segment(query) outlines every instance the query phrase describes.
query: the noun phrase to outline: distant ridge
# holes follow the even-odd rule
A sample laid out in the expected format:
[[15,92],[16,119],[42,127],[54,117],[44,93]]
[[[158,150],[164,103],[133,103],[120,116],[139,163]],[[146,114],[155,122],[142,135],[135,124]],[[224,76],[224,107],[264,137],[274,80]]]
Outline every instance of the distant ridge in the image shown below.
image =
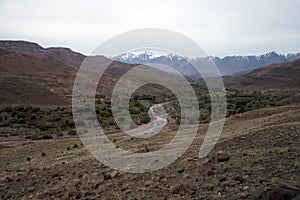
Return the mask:
[[72,50],[68,48],[56,47],[44,48],[36,43],[25,41],[0,41],[0,48],[11,52],[19,52],[24,53],[28,55],[42,59],[46,59],[52,57],[56,59],[59,62],[63,63],[68,66],[74,68],[79,68],[82,62],[86,56],[80,53],[72,51]]
[[[237,56],[226,56],[222,58],[213,56],[190,58],[179,56],[174,54],[162,55],[157,56],[150,52],[145,51],[140,53],[128,53],[128,52],[112,58],[113,60],[130,64],[160,63],[170,66],[187,76],[193,76],[196,72],[190,63],[195,63],[203,69],[207,66],[210,66],[212,61],[215,63],[222,75],[227,76],[239,76],[247,73],[255,69],[271,64],[289,62],[300,58],[300,53],[279,54],[273,51],[268,53],[257,56],[253,55],[243,56],[235,55]],[[25,41],[10,41],[0,40],[0,48],[7,51],[24,53],[31,56],[43,59],[53,59],[58,63],[62,63],[67,66],[78,69],[86,56],[80,53],[75,52],[68,48],[56,47],[44,48],[36,43]],[[201,75],[210,76],[210,72],[205,72]]]
[[[279,63],[283,63],[292,61],[300,58],[300,53],[290,54],[285,55],[276,53],[275,51],[258,56],[226,56],[222,58],[212,56],[191,58],[178,56],[178,55],[171,54],[158,56],[151,54],[151,52],[145,52],[140,54],[132,53],[125,53],[115,57],[113,59],[117,61],[133,64],[158,63],[167,65],[172,67],[178,70],[182,73],[186,75],[193,75],[195,72],[191,66],[191,63],[196,63],[202,70],[206,66],[210,66],[212,61],[215,63],[222,75],[227,75],[232,76],[245,74],[250,71],[270,64]],[[209,72],[204,72],[204,76],[205,75],[209,76]]]
[[271,93],[278,94],[284,94],[289,96],[293,96],[297,93],[300,93],[300,59],[294,61],[286,63],[276,64],[272,64],[252,71],[244,75],[226,80],[227,86],[241,90],[255,91]]

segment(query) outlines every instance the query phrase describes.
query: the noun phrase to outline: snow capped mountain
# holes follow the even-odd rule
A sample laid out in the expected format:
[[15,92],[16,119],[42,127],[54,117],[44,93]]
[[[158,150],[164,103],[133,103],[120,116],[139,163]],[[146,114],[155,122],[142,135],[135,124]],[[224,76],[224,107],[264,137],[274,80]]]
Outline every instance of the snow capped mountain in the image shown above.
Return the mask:
[[300,59],[300,53],[290,53],[285,56],[287,60],[291,61],[295,60]]
[[187,58],[180,56],[177,55],[173,53],[167,53],[162,55],[158,55],[151,52],[146,51],[144,52],[128,52],[120,55],[113,58],[113,60],[121,62],[123,62],[131,64],[157,64],[166,65],[175,69],[181,73],[188,76],[193,76],[191,75],[197,74],[197,72]]
[[252,55],[248,56],[228,56],[221,58],[212,56],[191,58],[175,55],[177,54],[169,53],[162,55],[158,55],[154,53],[147,51],[141,51],[137,52],[130,52],[114,57],[113,60],[133,64],[138,64],[157,63],[167,65],[177,70],[181,73],[188,76],[193,76],[198,73],[192,65],[196,65],[202,69],[206,70],[202,75],[209,76],[210,72],[207,71],[207,66],[211,66],[213,61],[217,67],[222,75],[233,75],[238,74],[240,75],[244,73],[270,64],[277,63],[283,63],[295,60],[300,58],[300,53],[286,54],[288,55],[279,54],[273,51],[262,55],[256,56]]
[[[144,53],[136,52],[128,52],[121,55],[114,57],[113,59],[117,61],[124,62],[132,64],[142,64],[151,60],[155,58],[155,55],[153,53],[149,52],[142,52]],[[144,61],[141,63],[139,62]]]
[[137,64],[154,63],[154,60],[165,59],[172,61],[186,61],[187,59],[187,58],[176,55],[177,54],[170,53],[162,55],[158,55],[148,51],[143,51],[145,52],[138,51],[140,52],[127,52],[118,56],[114,57],[113,56],[113,60],[132,64]]

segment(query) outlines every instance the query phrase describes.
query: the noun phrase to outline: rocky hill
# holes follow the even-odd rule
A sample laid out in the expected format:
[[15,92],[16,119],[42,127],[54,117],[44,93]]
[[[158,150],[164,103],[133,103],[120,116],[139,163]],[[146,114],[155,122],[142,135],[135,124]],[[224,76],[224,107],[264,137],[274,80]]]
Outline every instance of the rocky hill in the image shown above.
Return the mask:
[[227,85],[239,89],[246,90],[271,92],[294,95],[300,92],[299,88],[300,82],[300,76],[299,78],[300,70],[300,59],[294,61],[286,63],[278,64],[272,64],[255,70],[249,73],[239,77],[233,78],[227,80]]
[[36,43],[34,43],[26,41],[0,41],[0,48],[7,51],[23,53],[30,56],[45,60],[54,60],[58,63],[64,64],[64,65],[75,68],[79,68],[80,65],[86,56],[82,54],[75,52],[68,48],[57,47],[45,48],[44,48]]

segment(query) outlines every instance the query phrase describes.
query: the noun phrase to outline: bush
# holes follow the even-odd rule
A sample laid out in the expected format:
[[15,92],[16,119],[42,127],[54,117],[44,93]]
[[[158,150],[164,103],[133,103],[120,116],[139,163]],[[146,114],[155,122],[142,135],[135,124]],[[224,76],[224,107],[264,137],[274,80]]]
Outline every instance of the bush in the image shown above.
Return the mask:
[[59,131],[55,132],[56,136],[58,137],[62,137],[63,135],[63,133],[61,132],[57,132]]
[[39,107],[31,107],[31,111],[33,112],[37,112],[41,110],[40,109]]
[[25,124],[25,122],[24,118],[20,118],[18,121],[19,124]]
[[11,113],[13,109],[12,108],[11,106],[8,106],[4,108],[4,111],[7,112]]
[[41,156],[44,157],[46,156],[46,153],[45,152],[41,152]]
[[71,128],[75,128],[75,123],[74,122],[70,122],[68,121],[67,125]]
[[30,120],[36,120],[38,118],[34,115],[33,114],[30,118]]
[[70,135],[76,135],[76,130],[71,130],[67,133]]
[[142,124],[146,124],[147,123],[151,121],[149,120],[151,120],[149,116],[148,115],[144,117],[143,117],[141,121]]
[[22,106],[17,106],[16,109],[17,111],[21,112],[25,111],[25,108]]
[[35,134],[31,136],[31,139],[34,140],[48,139],[52,139],[54,137],[50,134],[48,134],[42,135]]
[[23,118],[25,118],[25,114],[21,113],[20,113],[17,115],[18,119]]
[[46,131],[50,128],[48,126],[44,124],[40,124],[39,127],[40,130],[42,131]]
[[50,134],[45,134],[47,135],[43,135],[42,134],[41,139],[52,139],[54,137]]

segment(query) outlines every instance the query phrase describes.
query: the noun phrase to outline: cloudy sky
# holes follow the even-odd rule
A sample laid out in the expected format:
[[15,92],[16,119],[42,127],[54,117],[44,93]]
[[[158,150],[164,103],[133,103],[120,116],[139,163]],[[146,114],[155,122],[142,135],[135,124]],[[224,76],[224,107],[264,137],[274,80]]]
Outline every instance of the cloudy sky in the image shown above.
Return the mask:
[[91,53],[98,45],[113,36],[129,30],[144,28],[160,28],[169,29],[183,34],[191,38],[206,50],[209,54],[219,56],[231,55],[260,54],[272,51],[283,53],[292,52],[300,52],[300,0],[243,0],[219,0],[209,0],[205,1],[195,0],[117,0],[80,1],[72,0],[68,1],[54,0],[0,0],[0,39],[27,40],[36,42],[46,47],[51,46],[63,46],[87,54]]

